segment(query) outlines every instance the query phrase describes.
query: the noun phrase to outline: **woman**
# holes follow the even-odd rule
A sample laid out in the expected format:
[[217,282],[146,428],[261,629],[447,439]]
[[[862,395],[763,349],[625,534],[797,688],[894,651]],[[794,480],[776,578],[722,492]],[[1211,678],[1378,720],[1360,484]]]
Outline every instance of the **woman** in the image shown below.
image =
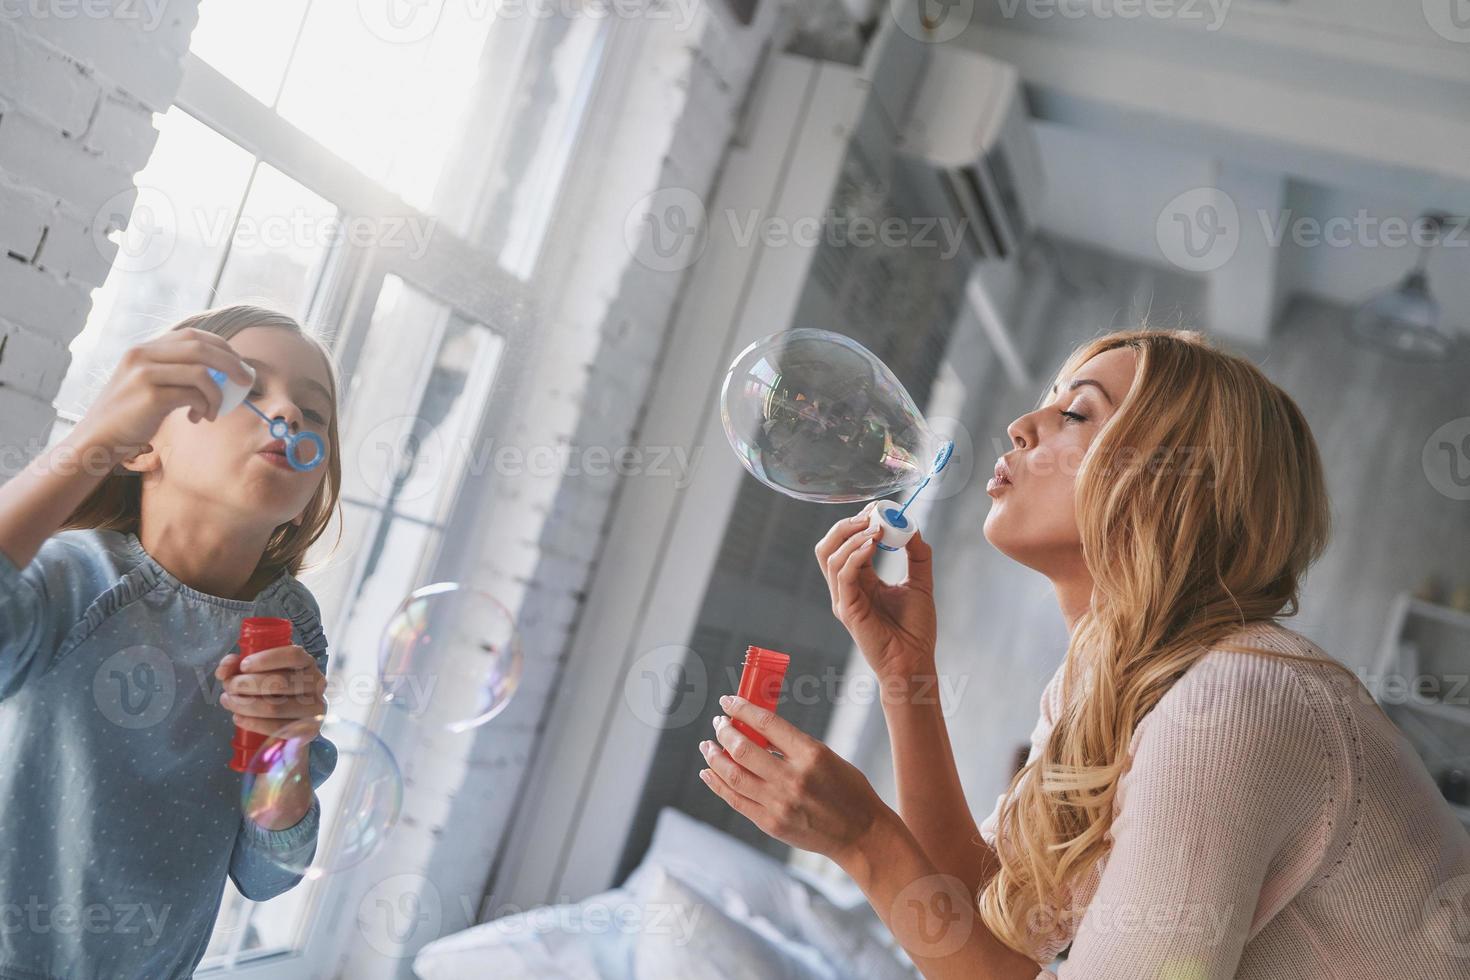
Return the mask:
[[[1328,507],[1316,445],[1295,403],[1247,361],[1215,350],[1193,331],[1131,331],[1102,336],[1072,353],[1043,404],[1009,425],[1013,448],[997,462],[985,537],[1004,554],[1050,577],[1071,634],[1066,655],[1042,698],[1029,758],[980,828],[969,814],[933,685],[936,629],[929,546],[917,537],[908,547],[908,578],[894,587],[875,577],[866,513],[837,524],[817,547],[835,610],[878,676],[894,753],[899,813],[887,809],[857,769],[773,714],[736,699],[721,699],[727,712],[765,734],[778,754],[759,750],[723,718],[716,718],[717,741],[700,744],[710,767],[700,774],[718,795],[776,839],[832,858],[855,879],[927,978],[1157,978],[1449,978],[1470,976],[1470,843],[1419,759],[1353,676],[1309,641],[1273,621],[1296,611],[1300,579],[1327,542]],[[1070,944],[1070,955],[1055,975],[1041,968]]]

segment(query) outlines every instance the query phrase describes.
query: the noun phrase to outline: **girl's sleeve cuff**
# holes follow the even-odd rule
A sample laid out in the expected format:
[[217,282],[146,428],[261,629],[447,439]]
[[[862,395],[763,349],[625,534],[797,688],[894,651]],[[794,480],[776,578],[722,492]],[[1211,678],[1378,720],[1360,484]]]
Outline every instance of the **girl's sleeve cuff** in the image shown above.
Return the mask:
[[275,830],[263,828],[248,820],[242,821],[243,832],[250,845],[275,852],[290,852],[305,845],[314,844],[319,830],[320,814],[320,802],[313,793],[311,805],[300,821],[291,827]]

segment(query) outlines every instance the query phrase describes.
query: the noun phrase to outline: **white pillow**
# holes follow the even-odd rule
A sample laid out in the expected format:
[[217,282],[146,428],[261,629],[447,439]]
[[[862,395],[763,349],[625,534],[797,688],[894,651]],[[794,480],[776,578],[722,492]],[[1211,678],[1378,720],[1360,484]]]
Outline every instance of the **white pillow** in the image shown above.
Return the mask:
[[[836,969],[838,976],[878,980],[912,980],[917,974],[864,898],[857,901],[849,911],[828,899],[827,889],[801,877],[795,869],[737,839],[670,807],[660,812],[648,853],[622,886],[643,901],[652,876],[664,868],[737,920],[762,919],[790,940],[813,947]],[[861,895],[854,884],[846,893]]]
[[645,914],[638,900],[625,890],[616,889],[592,896],[580,903],[540,907],[491,921],[428,943],[414,956],[413,971],[420,980],[551,980],[598,980],[629,977],[634,931],[627,924]]
[[636,937],[633,954],[635,980],[842,980],[843,975],[827,964],[816,950],[791,941],[763,919],[734,917],[705,895],[662,867],[650,865],[639,898],[651,914],[645,928]]

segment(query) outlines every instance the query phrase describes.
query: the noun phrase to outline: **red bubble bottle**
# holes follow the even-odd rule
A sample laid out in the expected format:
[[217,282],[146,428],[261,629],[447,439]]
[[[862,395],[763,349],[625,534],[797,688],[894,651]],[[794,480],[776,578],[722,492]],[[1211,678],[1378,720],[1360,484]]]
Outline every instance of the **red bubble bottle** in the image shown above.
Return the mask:
[[[790,659],[790,655],[754,646],[748,646],[737,694],[746,701],[775,712],[778,703],[782,684]],[[768,742],[763,736],[738,719],[731,719],[735,727],[762,748],[768,747]]]
[[[248,655],[262,651],[291,644],[292,626],[290,620],[273,617],[249,617],[242,620],[239,639],[239,650],[242,661]],[[231,744],[233,752],[229,765],[232,770],[243,773],[249,771],[262,772],[262,764],[258,759],[252,769],[251,762],[269,736],[264,734],[242,729],[236,726]]]

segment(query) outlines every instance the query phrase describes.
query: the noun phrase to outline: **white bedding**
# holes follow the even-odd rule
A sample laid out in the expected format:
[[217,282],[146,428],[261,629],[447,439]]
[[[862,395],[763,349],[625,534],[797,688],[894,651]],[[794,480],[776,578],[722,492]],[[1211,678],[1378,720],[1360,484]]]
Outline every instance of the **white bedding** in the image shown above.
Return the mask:
[[661,812],[647,856],[622,886],[572,904],[544,907],[485,923],[425,945],[414,960],[414,971],[421,980],[518,980],[525,978],[592,980],[830,980],[912,980],[917,975],[865,902],[840,894],[760,852],[671,808]]

